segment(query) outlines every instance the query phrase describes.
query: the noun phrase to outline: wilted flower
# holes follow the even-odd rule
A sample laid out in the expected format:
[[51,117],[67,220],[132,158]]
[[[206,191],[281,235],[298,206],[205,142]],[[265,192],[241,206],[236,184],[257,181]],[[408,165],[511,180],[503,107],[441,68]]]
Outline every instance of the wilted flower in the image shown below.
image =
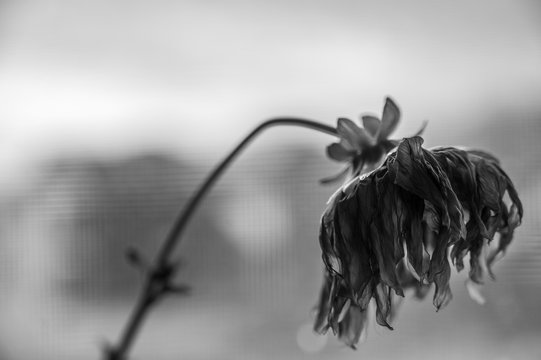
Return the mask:
[[[437,310],[445,306],[452,298],[449,282],[451,274],[449,256],[458,270],[462,270],[464,255],[470,254],[470,280],[476,283],[481,283],[486,273],[491,274],[491,266],[497,256],[504,253],[512,238],[514,230],[521,222],[523,211],[521,203],[510,179],[501,168],[496,158],[484,152],[461,150],[450,147],[428,150],[421,147],[423,139],[417,136],[401,140],[396,151],[389,154],[383,164],[372,172],[352,180],[337,191],[330,199],[321,220],[320,241],[325,269],[325,278],[319,301],[318,312],[314,327],[317,332],[324,333],[330,328],[346,344],[354,348],[367,324],[368,305],[374,298],[377,323],[392,329],[389,323],[393,307],[392,300],[393,293],[402,297],[406,288],[414,288],[419,296],[424,295],[430,284],[435,284],[433,302]],[[496,233],[500,233],[498,245],[489,253],[489,246]],[[508,203],[503,202],[506,193],[509,199]]]
[[[363,127],[359,127],[352,121],[346,118],[339,118],[337,122],[337,131],[341,141],[332,144],[327,147],[327,154],[331,159],[342,162],[348,162],[348,165],[337,175],[321,180],[322,183],[330,183],[341,179],[351,172],[352,177],[360,175],[364,167],[369,166],[374,166],[390,151],[395,148],[398,144],[397,140],[388,139],[388,136],[394,131],[398,124],[400,119],[400,111],[398,107],[391,98],[386,98],[381,120],[376,117],[368,115],[361,116]],[[426,126],[425,122],[416,135],[421,135]]]

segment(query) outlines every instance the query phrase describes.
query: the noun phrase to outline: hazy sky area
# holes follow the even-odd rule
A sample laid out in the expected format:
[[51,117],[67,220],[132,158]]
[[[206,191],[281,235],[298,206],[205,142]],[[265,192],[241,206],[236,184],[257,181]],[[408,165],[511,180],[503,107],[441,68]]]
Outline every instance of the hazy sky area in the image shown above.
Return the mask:
[[[163,1],[45,1],[3,0],[0,4],[0,164],[9,178],[24,173],[24,164],[57,152],[71,153],[88,152],[109,156],[147,148],[159,148],[223,153],[255,125],[265,119],[281,115],[291,115],[315,118],[333,124],[338,116],[356,117],[361,112],[380,112],[385,95],[392,95],[403,109],[404,117],[397,136],[411,134],[425,118],[431,120],[426,136],[451,131],[460,132],[488,120],[501,108],[510,113],[540,110],[541,77],[541,7],[537,1],[498,0],[462,1]],[[320,141],[318,136],[295,130],[290,137],[282,131],[270,139]]]

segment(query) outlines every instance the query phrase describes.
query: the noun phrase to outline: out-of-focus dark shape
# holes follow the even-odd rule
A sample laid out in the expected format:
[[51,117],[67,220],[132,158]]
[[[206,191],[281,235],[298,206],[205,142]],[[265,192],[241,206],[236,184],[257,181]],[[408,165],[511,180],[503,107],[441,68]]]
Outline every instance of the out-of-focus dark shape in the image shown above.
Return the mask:
[[[138,248],[137,256],[131,251],[129,257],[132,261],[140,262],[150,258],[165,236],[174,217],[189,195],[190,179],[183,175],[192,173],[190,166],[171,156],[163,154],[147,154],[126,159],[103,161],[96,159],[58,160],[50,165],[33,200],[34,206],[45,207],[58,213],[56,238],[64,245],[66,267],[70,268],[70,274],[57,284],[59,290],[82,301],[131,297],[131,293],[140,282],[139,275],[125,261],[126,249]],[[237,276],[238,252],[225,240],[228,236],[218,229],[211,208],[202,209],[188,236],[195,234],[202,240],[187,242],[186,247],[191,254],[189,259],[182,259],[188,264],[179,271],[181,278],[189,283],[206,283],[197,290],[212,297],[212,284],[234,280]],[[216,271],[213,275],[197,270],[196,264],[211,264]],[[217,271],[221,267],[228,267],[228,272]]]

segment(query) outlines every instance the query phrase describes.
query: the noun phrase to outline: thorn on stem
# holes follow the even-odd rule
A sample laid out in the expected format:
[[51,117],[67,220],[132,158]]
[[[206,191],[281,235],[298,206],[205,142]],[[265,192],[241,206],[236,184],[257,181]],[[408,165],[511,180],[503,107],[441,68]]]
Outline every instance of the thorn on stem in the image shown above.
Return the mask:
[[166,263],[160,265],[153,270],[151,274],[153,281],[163,284],[170,284],[172,280],[181,266],[180,260]]

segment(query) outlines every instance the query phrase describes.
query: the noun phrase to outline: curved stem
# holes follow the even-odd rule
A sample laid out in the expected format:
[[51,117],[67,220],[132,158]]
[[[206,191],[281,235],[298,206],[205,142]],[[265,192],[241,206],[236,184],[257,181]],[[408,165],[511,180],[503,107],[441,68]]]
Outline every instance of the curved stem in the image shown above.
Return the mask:
[[127,360],[127,354],[135,338],[146,315],[158,296],[163,296],[166,292],[156,294],[155,290],[157,281],[156,274],[169,266],[168,262],[171,255],[180,242],[182,233],[197,207],[215,182],[236,157],[259,133],[268,128],[279,125],[300,126],[332,135],[338,136],[335,128],[310,120],[295,118],[278,118],[263,122],[244,138],[229,154],[225,159],[220,162],[208,176],[184,208],[179,214],[158,253],[150,270],[147,274],[145,281],[135,306],[117,345],[106,350],[106,360]]

